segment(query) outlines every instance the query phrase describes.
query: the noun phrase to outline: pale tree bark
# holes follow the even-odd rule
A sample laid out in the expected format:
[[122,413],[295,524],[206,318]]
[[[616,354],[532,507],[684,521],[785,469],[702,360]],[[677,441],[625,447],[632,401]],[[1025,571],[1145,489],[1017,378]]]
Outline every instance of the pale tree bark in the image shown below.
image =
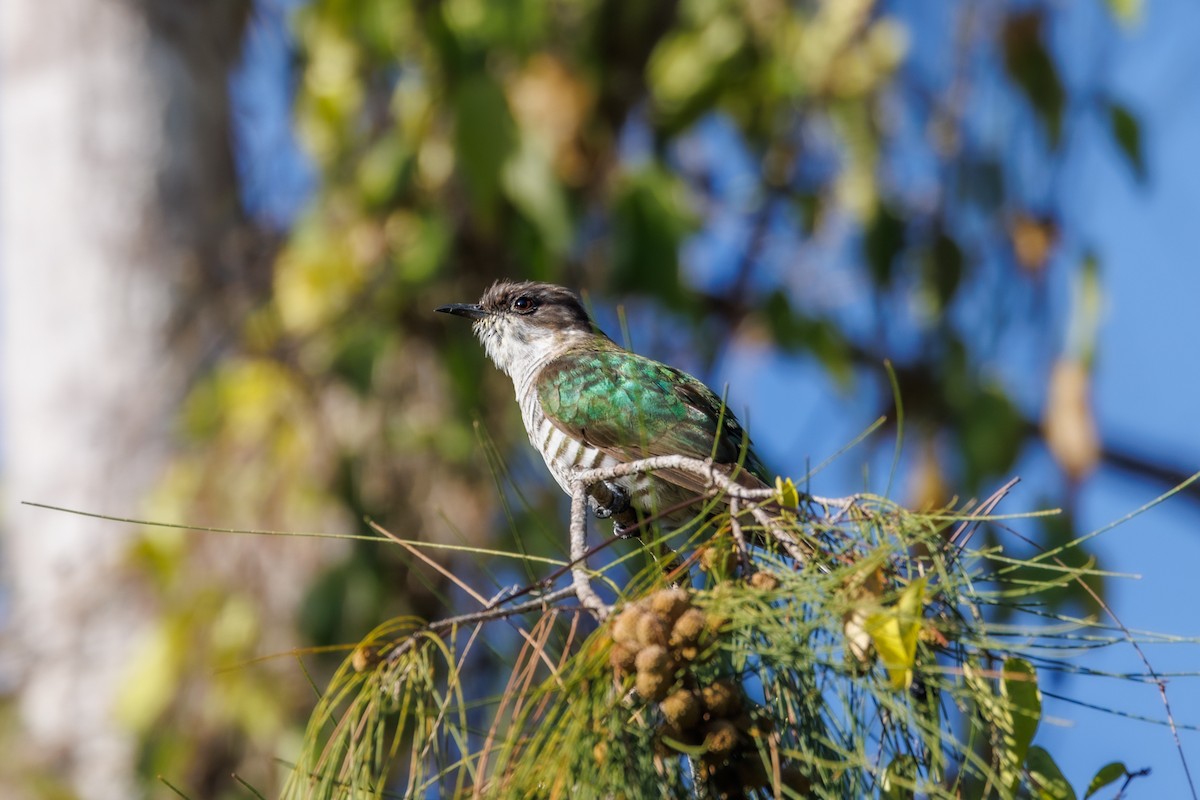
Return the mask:
[[112,697],[133,643],[151,619],[151,604],[124,557],[133,530],[18,505],[23,499],[123,515],[135,510],[169,457],[177,405],[223,324],[221,318],[243,306],[246,281],[237,195],[229,149],[226,86],[245,15],[245,3],[95,0],[8,0],[0,5],[0,252],[2,321],[3,565],[9,603],[3,624],[4,684],[14,687],[23,733],[16,759],[39,760],[85,798],[127,798],[139,795],[133,776],[136,741],[112,721]]

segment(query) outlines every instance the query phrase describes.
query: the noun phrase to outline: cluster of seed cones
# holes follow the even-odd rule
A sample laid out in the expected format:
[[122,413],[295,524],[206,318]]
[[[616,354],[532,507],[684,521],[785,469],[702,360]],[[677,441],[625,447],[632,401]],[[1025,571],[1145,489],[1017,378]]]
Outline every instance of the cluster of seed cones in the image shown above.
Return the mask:
[[[680,748],[703,747],[703,754],[695,761],[699,776],[715,786],[723,797],[737,797],[744,790],[769,786],[772,780],[764,768],[756,741],[769,734],[769,720],[757,713],[738,682],[726,679],[703,680],[696,670],[707,646],[725,621],[692,606],[689,593],[681,588],[666,588],[625,607],[612,623],[611,633],[614,643],[609,660],[618,679],[633,674],[637,693],[647,701],[656,703],[661,716],[659,743],[660,755],[678,754]],[[794,767],[783,767],[780,782],[800,792],[808,789],[808,781]]]
[[710,623],[704,612],[691,606],[688,591],[678,588],[669,588],[657,592],[641,601],[627,605],[615,619],[612,628],[614,645],[609,659],[618,676],[636,672],[636,687],[639,694],[648,700],[661,701],[665,699],[676,682],[676,675],[681,665],[690,664],[699,656],[703,637],[709,633]]

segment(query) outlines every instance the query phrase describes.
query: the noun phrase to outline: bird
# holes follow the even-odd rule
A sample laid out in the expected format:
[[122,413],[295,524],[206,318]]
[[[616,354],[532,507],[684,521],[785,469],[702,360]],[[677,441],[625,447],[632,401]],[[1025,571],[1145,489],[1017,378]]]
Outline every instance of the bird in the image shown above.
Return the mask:
[[[479,302],[446,304],[435,310],[473,320],[473,330],[493,364],[512,379],[526,433],[560,487],[571,495],[575,470],[605,468],[654,456],[677,455],[708,460],[743,487],[765,489],[772,479],[741,424],[719,396],[701,381],[683,371],[621,347],[598,328],[575,293],[561,286],[541,282],[500,280],[485,291]],[[666,469],[616,478],[589,488],[589,504],[597,517],[613,517],[617,535],[628,536],[650,523],[675,530],[698,518],[709,504],[706,480],[688,472]]]

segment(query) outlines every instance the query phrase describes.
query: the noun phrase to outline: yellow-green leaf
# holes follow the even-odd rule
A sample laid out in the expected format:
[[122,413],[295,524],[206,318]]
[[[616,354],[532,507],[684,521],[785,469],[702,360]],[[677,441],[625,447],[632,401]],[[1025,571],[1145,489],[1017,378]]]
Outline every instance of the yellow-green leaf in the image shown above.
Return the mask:
[[915,645],[924,606],[925,592],[928,582],[928,578],[920,578],[911,582],[900,595],[897,607],[903,622],[911,623],[911,634]]
[[1129,774],[1124,762],[1110,762],[1101,768],[1092,779],[1084,796],[1085,800],[1104,787]]
[[135,731],[145,731],[165,712],[176,695],[183,668],[189,634],[185,623],[176,617],[164,620],[144,637],[135,650],[128,670],[117,692],[114,706],[115,714],[122,724]]
[[799,504],[799,494],[795,485],[790,477],[785,479],[778,477],[776,479],[776,489],[780,504],[786,508],[796,508]]
[[888,673],[891,687],[897,691],[906,689],[912,684],[916,650],[922,619],[922,613],[927,579],[921,578],[908,585],[901,594],[896,606],[869,615],[864,625]]
[[1034,746],[1029,749],[1026,765],[1032,785],[1033,795],[1038,800],[1076,800],[1076,795],[1049,753],[1040,747]]
[[1012,724],[1003,732],[1005,746],[1011,755],[1014,763],[1018,765],[1024,762],[1040,721],[1042,707],[1035,669],[1025,660],[1018,658],[1010,658],[1004,663],[1003,678],[1000,684],[1001,695],[1007,702],[1006,710]]

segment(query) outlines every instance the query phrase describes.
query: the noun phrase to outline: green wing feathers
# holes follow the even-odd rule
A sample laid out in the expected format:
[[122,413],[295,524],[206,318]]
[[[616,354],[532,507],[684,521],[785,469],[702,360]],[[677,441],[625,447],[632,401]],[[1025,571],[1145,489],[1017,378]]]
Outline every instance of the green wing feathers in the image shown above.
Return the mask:
[[[625,461],[654,456],[676,454],[699,458],[715,455],[716,462],[730,465],[741,463],[744,471],[766,484],[770,480],[766,470],[751,449],[745,432],[728,408],[722,412],[721,400],[701,382],[680,371],[650,359],[619,349],[569,353],[550,362],[538,377],[537,392],[543,410],[549,420],[562,431]],[[674,482],[692,484],[694,479],[676,480],[684,476],[669,475]]]

